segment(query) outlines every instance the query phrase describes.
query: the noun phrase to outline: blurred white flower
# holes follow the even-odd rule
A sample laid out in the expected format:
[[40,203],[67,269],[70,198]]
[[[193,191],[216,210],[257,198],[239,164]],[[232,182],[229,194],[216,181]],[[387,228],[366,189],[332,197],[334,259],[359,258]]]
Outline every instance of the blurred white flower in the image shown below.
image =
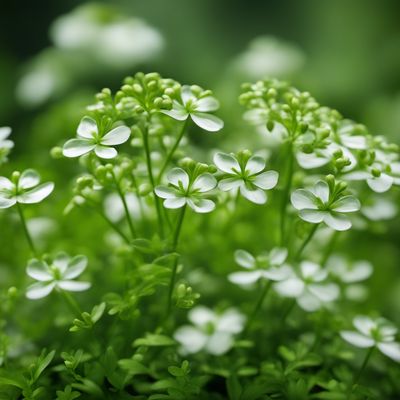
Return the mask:
[[328,276],[328,272],[326,269],[322,269],[319,265],[308,261],[301,262],[298,274],[293,271],[291,275],[286,279],[276,283],[274,285],[275,290],[283,297],[295,298],[299,306],[304,310],[310,312],[315,311],[323,307],[324,303],[328,303],[336,300],[339,296],[339,287],[335,284],[325,282]]
[[264,253],[256,257],[253,256],[245,250],[235,250],[235,259],[236,263],[248,271],[242,272],[236,272],[229,274],[228,279],[233,283],[240,285],[245,285],[252,284],[262,278],[274,281],[279,281],[287,278],[292,274],[292,270],[288,265],[284,264],[288,254],[287,249],[281,248],[274,248],[268,253]]
[[4,177],[0,177],[0,208],[9,208],[17,203],[26,204],[32,204],[41,202],[45,198],[50,195],[54,188],[54,183],[50,182],[40,184],[40,177],[38,173],[32,169],[28,169],[21,173],[15,171],[11,180]]
[[7,161],[7,156],[12,148],[13,148],[14,144],[8,137],[10,136],[11,132],[11,128],[9,127],[0,127],[0,166],[3,162]]
[[64,144],[63,153],[65,157],[78,157],[93,151],[99,158],[108,159],[115,158],[118,154],[116,150],[113,146],[125,143],[130,138],[131,130],[126,126],[119,126],[114,128],[110,131],[102,135],[99,131],[96,121],[89,117],[83,117],[77,129],[78,138],[69,140]]
[[398,209],[395,203],[387,199],[380,198],[374,197],[371,202],[361,208],[361,213],[365,216],[372,221],[389,220],[393,218],[397,215]]
[[352,262],[348,261],[342,255],[335,254],[330,257],[327,262],[327,268],[333,276],[337,277],[340,280],[345,283],[352,283],[359,282],[363,281],[367,279],[372,275],[373,271],[373,266],[369,261],[363,260]]
[[250,201],[257,204],[265,204],[267,200],[267,195],[264,191],[274,188],[278,181],[279,174],[275,171],[265,171],[266,162],[265,159],[259,156],[253,156],[241,163],[234,155],[225,153],[215,153],[213,160],[218,169],[224,173],[223,179],[221,179],[218,185],[219,189],[223,191],[235,191],[239,190],[241,195]]
[[193,325],[185,325],[177,329],[174,334],[174,338],[181,346],[181,351],[186,354],[204,351],[210,354],[217,356],[221,355],[227,352],[232,348],[234,341],[234,335],[239,333],[243,330],[246,318],[234,308],[230,308],[221,314],[217,314],[208,308],[203,306],[197,306],[189,312],[188,317]]
[[340,334],[343,339],[355,347],[366,348],[377,347],[382,353],[395,361],[400,362],[400,343],[395,341],[395,336],[397,333],[397,328],[395,327],[388,321],[383,318],[372,319],[366,316],[356,316],[353,320],[353,324],[357,331],[341,331]]
[[56,288],[67,291],[83,291],[89,289],[91,285],[89,282],[85,282],[73,281],[86,269],[87,263],[87,257],[80,255],[70,258],[66,253],[59,253],[55,258],[52,264],[48,265],[45,261],[34,259],[30,260],[27,267],[27,274],[38,282],[31,285],[27,288],[26,297],[30,299],[37,299],[42,298],[50,294]]
[[[125,215],[124,207],[122,201],[120,197],[117,193],[111,193],[105,197],[104,202],[104,211],[107,217],[113,222],[117,222],[123,219]],[[140,219],[142,215],[141,214],[142,210],[146,214],[150,214],[151,210],[147,203],[143,201],[140,205],[140,199],[136,194],[132,193],[128,193],[124,196],[127,203],[130,214],[136,219]]]

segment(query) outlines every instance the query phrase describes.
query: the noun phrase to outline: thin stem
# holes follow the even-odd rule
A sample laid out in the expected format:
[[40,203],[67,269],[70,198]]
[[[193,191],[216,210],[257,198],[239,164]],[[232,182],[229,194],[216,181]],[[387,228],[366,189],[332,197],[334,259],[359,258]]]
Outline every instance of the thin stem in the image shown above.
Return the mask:
[[339,231],[334,231],[334,233],[332,235],[326,248],[320,263],[321,266],[324,266],[332,253],[337,241],[338,237]]
[[243,333],[247,333],[251,326],[254,321],[255,318],[261,308],[268,293],[272,285],[272,281],[266,281],[263,286],[261,293],[255,306],[251,315],[248,320]]
[[187,118],[182,126],[181,130],[174,144],[170,150],[160,171],[157,178],[157,183],[159,183],[164,173],[180,143],[184,135],[187,128],[189,122],[189,118]]
[[143,141],[145,152],[147,169],[150,181],[152,188],[155,204],[158,222],[159,233],[162,239],[164,236],[164,232],[162,220],[162,216],[160,204],[159,199],[155,192],[155,182],[152,168],[150,151],[148,137],[148,129],[146,126],[143,131]]
[[375,346],[374,346],[370,348],[369,349],[358,372],[355,376],[349,389],[347,399],[350,399],[350,397],[353,391],[355,386],[359,381],[362,375],[362,374],[366,367],[373,352],[375,348]]
[[66,302],[68,306],[76,317],[79,319],[83,318],[82,317],[82,312],[79,305],[78,304],[74,298],[67,292],[63,290],[60,290],[60,292],[63,298]]
[[[173,265],[169,287],[167,305],[167,309],[166,314],[167,318],[170,313],[172,305],[172,296],[176,278],[178,263],[178,258],[176,257]],[[180,234],[182,227],[186,209],[186,205],[184,205],[181,210],[178,219],[176,227],[174,234],[172,246],[172,252],[176,251],[179,239]]]
[[298,261],[300,258],[304,250],[313,237],[319,225],[320,224],[314,224],[308,235],[300,247],[296,254],[294,258],[295,261]]
[[280,246],[284,245],[285,239],[286,217],[286,210],[289,199],[289,195],[291,190],[293,179],[294,165],[294,161],[292,144],[293,143],[289,142],[288,152],[287,171],[287,176],[286,183],[284,189],[280,211]]
[[19,214],[22,226],[31,251],[36,258],[38,254],[37,252],[32,238],[29,232],[21,205],[17,202],[16,205],[17,205],[17,209]]
[[294,308],[296,304],[296,300],[294,298],[288,307],[281,318],[282,324],[285,323],[288,317]]

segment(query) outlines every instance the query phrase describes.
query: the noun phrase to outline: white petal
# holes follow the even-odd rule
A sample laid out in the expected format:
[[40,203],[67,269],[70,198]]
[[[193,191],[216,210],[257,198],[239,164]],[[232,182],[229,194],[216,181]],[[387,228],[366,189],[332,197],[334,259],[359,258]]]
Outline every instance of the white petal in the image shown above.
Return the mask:
[[297,154],[296,152],[296,159],[301,168],[308,169],[318,168],[330,162],[331,156],[321,155],[313,154],[315,153],[307,154],[302,152],[298,152]]
[[244,250],[240,249],[235,251],[234,256],[236,263],[241,266],[245,268],[254,268],[256,264],[256,261],[254,257],[248,252]]
[[370,318],[369,317],[360,315],[361,316],[356,316],[353,320],[353,324],[357,330],[358,330],[365,335],[369,336],[371,332],[371,330],[376,328],[376,325],[375,321]]
[[89,117],[83,117],[77,129],[77,133],[80,137],[88,139],[92,139],[98,133],[98,129],[96,121]]
[[355,171],[344,175],[344,177],[345,179],[351,181],[356,180],[354,181],[362,180],[366,180],[370,178],[371,178],[371,174],[369,172],[365,171]]
[[179,168],[172,168],[167,174],[167,180],[172,184],[180,188],[179,181],[185,190],[188,188],[189,184],[189,177],[188,175],[183,169]]
[[91,287],[91,283],[87,282],[81,282],[69,280],[65,280],[57,282],[57,286],[64,290],[69,291],[84,291],[90,288]]
[[11,198],[12,199],[6,198],[1,196],[1,193],[0,195],[0,209],[3,209],[8,208],[16,204],[17,201],[15,197]]
[[19,180],[18,183],[19,188],[24,189],[29,189],[39,184],[40,180],[40,178],[39,174],[35,171],[31,169],[29,169],[24,171],[21,175]]
[[299,296],[303,293],[304,289],[304,282],[300,279],[296,277],[295,277],[279,282],[274,285],[274,289],[282,296],[287,297],[291,297],[295,298]]
[[206,344],[205,350],[210,354],[217,356],[225,353],[231,349],[233,342],[232,334],[225,332],[216,332],[210,336]]
[[265,204],[267,200],[267,196],[265,192],[261,189],[257,188],[253,190],[248,189],[244,184],[240,188],[240,192],[244,198],[245,197],[248,200],[256,204]]
[[216,153],[213,158],[213,160],[218,169],[226,173],[230,174],[234,174],[241,171],[240,165],[235,157],[229,154],[225,153]]
[[15,186],[9,179],[4,177],[0,177],[0,191],[3,190],[9,191],[13,190]]
[[179,103],[175,100],[173,102],[173,108],[169,110],[160,110],[163,114],[167,115],[176,120],[182,121],[186,120],[189,116],[189,114],[185,108]]
[[228,191],[232,190],[237,189],[243,184],[243,180],[241,178],[237,177],[234,177],[230,178],[223,179],[219,182],[218,186],[220,190],[224,191]]
[[341,278],[343,282],[350,283],[355,282],[359,282],[364,280],[371,276],[372,272],[373,272],[373,268],[372,264],[367,261],[360,261],[353,263],[352,267],[348,269],[345,273],[341,274]]
[[94,143],[85,139],[70,139],[64,144],[63,149],[63,156],[71,158],[78,157],[87,153],[93,150],[96,146]]
[[262,271],[260,270],[255,270],[257,271],[241,272],[235,272],[228,275],[228,277],[229,281],[235,284],[242,285],[247,285],[252,284],[258,281],[262,275]]
[[51,281],[53,278],[53,276],[49,270],[49,269],[46,263],[42,261],[35,259],[33,259],[29,261],[27,268],[27,274],[34,279],[40,281]]
[[287,279],[291,276],[293,272],[291,268],[287,265],[282,266],[278,268],[274,267],[269,268],[269,269],[262,272],[263,277],[273,281],[281,281]]
[[313,262],[307,261],[302,261],[300,264],[300,268],[302,276],[307,279],[309,278],[313,278],[316,274],[320,272],[321,268],[320,265],[317,264]]
[[275,266],[283,264],[286,259],[288,255],[288,250],[285,248],[281,248],[275,247],[270,251],[269,256],[270,264]]
[[396,342],[393,342],[389,343],[378,343],[377,347],[378,347],[381,352],[393,360],[397,362],[400,362],[400,344]]
[[277,185],[279,174],[275,171],[267,171],[256,176],[254,180],[252,182],[258,187],[265,190],[269,190],[273,188]]
[[190,353],[196,353],[203,349],[208,339],[206,335],[201,331],[192,326],[186,325],[178,328],[174,334],[174,339],[181,344],[185,352]]
[[164,199],[172,199],[177,197],[177,193],[176,189],[162,185],[155,187],[155,193],[156,193],[158,197],[160,197]]
[[362,150],[367,148],[367,142],[366,137],[362,136],[341,135],[340,139],[344,146],[345,146],[352,149],[357,149]]
[[197,326],[202,327],[210,323],[215,323],[216,319],[216,315],[213,311],[206,307],[199,305],[201,306],[197,306],[191,310],[188,314],[188,318],[193,324]]
[[314,195],[311,191],[303,189],[296,189],[291,195],[291,202],[294,208],[298,210],[309,209],[313,209],[317,210],[316,199]]
[[368,179],[367,182],[368,186],[374,191],[378,193],[382,193],[388,191],[392,186],[393,182],[393,178],[385,173],[381,173],[380,177],[375,178],[375,177]]
[[219,118],[211,114],[204,113],[198,112],[194,112],[190,114],[190,115],[194,123],[203,129],[211,132],[215,132],[220,130],[224,127],[224,122]]
[[12,131],[10,127],[0,127],[0,141],[2,141],[6,139],[11,133],[11,131]]
[[243,330],[244,324],[246,320],[245,316],[239,313],[236,309],[232,308],[225,311],[219,318],[216,323],[215,329],[218,331],[227,332],[234,334],[240,333]]
[[67,270],[69,261],[70,261],[70,257],[64,252],[59,252],[53,261],[53,266],[55,266],[61,274],[62,276],[66,270]]
[[218,100],[211,96],[207,96],[196,101],[196,111],[201,112],[210,112],[218,110],[219,106],[219,104]]
[[195,95],[193,93],[190,86],[188,85],[183,85],[181,89],[181,97],[184,104],[186,105],[188,101],[192,100],[193,101],[197,101],[197,99]]
[[100,145],[96,145],[94,149],[95,153],[99,158],[106,159],[110,159],[115,158],[118,154],[115,148],[111,147],[108,147]]
[[208,213],[214,210],[215,208],[215,204],[213,201],[206,199],[188,198],[187,201],[188,206],[192,208],[195,212],[200,213]]
[[352,196],[346,196],[342,197],[338,200],[332,205],[332,209],[336,212],[354,212],[360,210],[361,205],[359,201],[356,197]]
[[353,345],[360,348],[368,348],[373,347],[375,343],[374,340],[370,338],[356,332],[350,331],[342,331],[341,330],[340,335],[344,340]]
[[101,144],[109,146],[110,145],[118,145],[124,143],[129,139],[131,132],[131,130],[126,126],[118,126],[106,134],[101,140]]
[[258,174],[260,172],[265,168],[266,163],[265,159],[259,156],[252,156],[247,162],[245,169],[245,171],[252,175]]
[[325,214],[324,219],[325,224],[329,226],[331,228],[338,231],[344,231],[350,229],[352,225],[350,220],[343,216],[339,214],[333,214],[329,212]]
[[87,263],[88,262],[87,257],[86,257],[82,255],[79,255],[74,257],[69,261],[67,269],[63,275],[63,279],[67,279],[67,280],[76,278],[77,277],[86,269]]
[[217,182],[215,178],[212,174],[208,173],[204,173],[202,174],[196,178],[192,186],[192,189],[196,189],[200,192],[206,192],[211,190],[215,188],[217,184]]
[[333,284],[312,284],[308,285],[308,290],[320,300],[324,302],[330,302],[336,300],[339,296],[339,290],[338,286],[332,283]]
[[171,209],[175,209],[183,207],[186,203],[186,198],[184,197],[176,197],[174,198],[167,198],[164,202],[163,204],[165,208]]
[[324,181],[318,181],[314,188],[313,189],[314,194],[319,198],[325,203],[327,203],[329,199],[329,188],[328,184]]
[[300,307],[304,310],[308,312],[312,312],[317,310],[321,307],[321,303],[319,299],[311,293],[307,291],[305,291],[301,296],[297,298],[297,302]]
[[26,297],[30,299],[37,299],[45,297],[49,294],[51,293],[55,286],[54,282],[47,283],[43,282],[39,282],[31,285],[27,288]]
[[313,209],[303,209],[299,211],[299,214],[300,218],[307,222],[314,223],[318,223],[322,222],[325,218],[327,214],[327,212]]
[[51,194],[50,193],[54,190],[54,183],[50,182],[48,182],[40,185],[18,196],[17,200],[19,203],[30,204],[37,203],[41,201]]

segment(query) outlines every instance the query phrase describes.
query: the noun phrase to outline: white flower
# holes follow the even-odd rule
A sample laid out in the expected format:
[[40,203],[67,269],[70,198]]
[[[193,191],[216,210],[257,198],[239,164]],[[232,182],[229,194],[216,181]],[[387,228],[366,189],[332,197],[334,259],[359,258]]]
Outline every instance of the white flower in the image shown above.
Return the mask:
[[389,200],[375,197],[370,204],[364,205],[361,209],[361,213],[365,216],[372,221],[389,220],[393,218],[397,215],[398,210],[396,204]]
[[344,196],[340,193],[332,193],[328,183],[319,180],[312,190],[298,189],[292,193],[291,198],[292,205],[299,211],[300,218],[308,222],[316,224],[323,222],[331,228],[335,230],[342,231],[350,229],[352,225],[350,220],[342,214],[358,211],[360,208],[360,201],[355,197],[350,195]]
[[358,261],[354,262],[350,262],[340,255],[333,255],[328,259],[327,264],[327,268],[333,276],[335,276],[340,280],[345,283],[351,283],[360,282],[365,280],[369,278],[372,274],[373,270],[373,266],[369,261],[363,260]]
[[212,132],[220,131],[224,125],[223,121],[219,118],[209,113],[218,110],[219,106],[219,102],[215,98],[210,95],[206,95],[205,97],[198,97],[192,87],[186,85],[181,88],[181,94],[182,104],[175,100],[173,102],[173,106],[171,110],[162,110],[161,112],[177,120],[182,121],[186,120],[190,117],[196,125],[203,129]]
[[395,361],[400,362],[400,343],[395,342],[395,336],[397,333],[397,329],[386,320],[384,318],[372,319],[366,316],[358,316],[353,319],[353,324],[357,331],[341,331],[340,334],[343,339],[355,347],[366,348],[377,347],[382,353]]
[[14,172],[12,180],[10,180],[4,177],[0,177],[0,208],[9,208],[17,203],[28,204],[39,203],[53,191],[54,187],[54,183],[50,182],[40,184],[40,177],[38,173],[32,169],[28,169],[21,174]]
[[262,278],[274,281],[279,281],[285,279],[290,275],[292,271],[290,267],[284,263],[288,254],[287,250],[283,248],[274,248],[268,253],[261,254],[257,257],[252,256],[251,254],[244,250],[235,250],[235,259],[236,263],[247,270],[246,272],[237,272],[229,274],[228,279],[233,283],[241,285],[246,285],[254,283]]
[[0,164],[5,161],[7,160],[7,156],[14,145],[14,143],[10,140],[8,138],[11,133],[11,128],[9,127],[0,127]]
[[80,255],[70,258],[66,253],[59,253],[56,257],[51,265],[49,265],[44,261],[36,259],[30,260],[27,267],[27,274],[38,282],[31,285],[27,288],[26,296],[30,299],[37,299],[42,298],[48,295],[56,288],[67,291],[83,291],[88,289],[92,285],[88,282],[79,282],[72,280],[79,276],[86,269],[87,263],[87,257]]
[[234,341],[234,335],[239,333],[243,330],[246,319],[243,315],[236,310],[231,308],[219,315],[206,307],[202,306],[197,306],[190,311],[188,317],[193,325],[185,325],[177,329],[174,335],[175,340],[181,344],[181,351],[184,353],[195,353],[203,351],[216,356],[224,354],[232,348]]
[[78,157],[93,151],[99,158],[108,159],[115,158],[118,154],[115,148],[110,146],[118,145],[124,143],[129,139],[131,131],[127,126],[118,126],[107,133],[103,135],[99,131],[96,121],[88,117],[83,117],[77,129],[77,134],[78,138],[69,140],[64,144],[63,153],[65,157]]
[[180,168],[174,168],[168,172],[167,179],[170,185],[168,186],[160,185],[155,188],[155,192],[158,197],[165,199],[163,204],[165,208],[176,209],[185,206],[186,204],[196,212],[201,213],[207,213],[213,211],[215,207],[215,203],[208,199],[203,198],[204,194],[215,188],[217,184],[215,177],[209,173],[204,173],[198,176],[192,181],[184,170]]
[[225,153],[216,153],[213,159],[215,164],[224,174],[224,178],[219,182],[218,187],[223,191],[240,190],[241,195],[250,201],[257,204],[265,204],[267,200],[267,194],[264,192],[275,187],[278,180],[278,173],[272,170],[263,172],[266,164],[265,159],[259,156],[253,156],[241,163],[233,155]]
[[339,295],[339,289],[336,284],[324,282],[328,275],[328,271],[323,269],[317,264],[307,261],[300,262],[300,270],[298,274],[293,272],[291,276],[281,282],[277,282],[274,286],[275,290],[282,296],[287,297],[296,298],[297,304],[306,311],[311,312],[320,309],[323,305],[325,303],[331,302],[337,299]]

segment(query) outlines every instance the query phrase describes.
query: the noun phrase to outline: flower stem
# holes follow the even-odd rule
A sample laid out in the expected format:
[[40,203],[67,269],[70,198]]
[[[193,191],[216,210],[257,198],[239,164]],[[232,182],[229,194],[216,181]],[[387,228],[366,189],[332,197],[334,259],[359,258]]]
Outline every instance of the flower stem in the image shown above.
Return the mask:
[[37,252],[32,238],[30,234],[27,226],[26,221],[21,205],[17,202],[16,204],[17,208],[20,218],[21,222],[24,232],[25,235],[30,248],[34,256],[37,257],[38,253]]
[[283,246],[285,241],[286,215],[286,210],[289,199],[289,196],[292,185],[293,180],[294,164],[294,160],[292,144],[290,141],[288,149],[287,174],[286,183],[284,189],[280,211],[280,245]]
[[[170,313],[172,305],[172,296],[176,278],[178,263],[178,258],[176,257],[172,268],[171,279],[170,279],[168,295],[167,306],[166,316],[168,317]],[[178,219],[176,227],[174,234],[172,246],[172,252],[176,251],[183,222],[185,214],[186,209],[186,205],[184,205],[181,210]]]
[[264,283],[261,293],[255,306],[251,315],[248,320],[244,330],[243,332],[246,333],[250,328],[253,323],[256,316],[261,308],[268,293],[272,285],[272,281],[268,281]]
[[66,302],[68,306],[76,317],[79,319],[83,318],[82,317],[82,312],[79,305],[73,297],[67,292],[63,290],[60,290],[60,292],[63,298]]
[[334,231],[334,232],[331,237],[326,248],[320,263],[321,266],[324,266],[327,261],[332,253],[337,241],[338,237],[339,231]]
[[145,152],[147,169],[154,198],[156,210],[158,221],[158,225],[160,237],[163,238],[164,236],[164,230],[162,220],[162,216],[160,204],[159,199],[155,192],[155,182],[152,167],[148,136],[149,135],[147,126],[143,131],[143,141]]
[[281,318],[282,324],[285,323],[288,317],[294,308],[296,304],[296,299],[293,299],[289,306],[288,306],[286,310]]
[[172,158],[180,143],[185,133],[189,122],[189,118],[187,118],[182,126],[181,130],[174,144],[170,150],[160,171],[157,178],[157,182],[158,184],[161,180],[163,175]]
[[350,397],[355,387],[359,381],[362,375],[362,374],[366,367],[373,352],[375,348],[375,346],[374,346],[370,348],[369,349],[358,372],[354,377],[354,378],[350,387],[349,388],[347,399],[350,399]]
[[295,261],[298,261],[300,258],[304,250],[313,237],[319,225],[320,224],[314,224],[308,235],[298,250],[294,258]]

